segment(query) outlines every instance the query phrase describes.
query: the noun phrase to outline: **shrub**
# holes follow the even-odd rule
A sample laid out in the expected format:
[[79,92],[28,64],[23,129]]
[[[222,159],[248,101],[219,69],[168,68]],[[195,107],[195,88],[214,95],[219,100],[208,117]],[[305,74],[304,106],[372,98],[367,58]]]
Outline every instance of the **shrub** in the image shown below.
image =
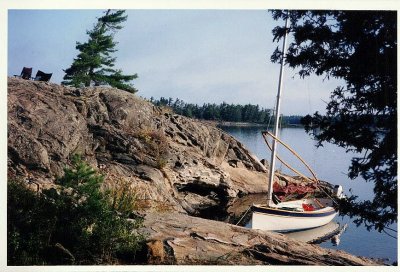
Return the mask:
[[49,243],[48,242],[52,235],[52,230],[56,221],[55,218],[55,206],[51,203],[42,195],[37,196],[36,194],[27,188],[20,181],[8,181],[7,191],[7,259],[8,265],[34,265],[47,264],[43,255],[45,250]]
[[[113,206],[107,193],[102,192],[100,188],[103,178],[78,156],[73,156],[72,161],[72,168],[66,168],[64,176],[58,179],[58,183],[64,187],[70,187],[59,192],[54,189],[46,190],[40,195],[36,195],[19,182],[9,182],[8,191],[8,265],[58,264],[101,264],[118,262],[118,256],[128,256],[133,257],[140,248],[144,241],[144,236],[137,231],[143,221],[139,218],[128,219],[126,215],[117,211]],[[58,248],[61,254],[54,254],[54,248]],[[134,258],[129,261],[134,263]]]
[[112,209],[126,216],[131,215],[132,211],[137,210],[138,208],[136,191],[129,180],[119,178],[111,181],[106,184],[106,193],[108,197],[110,205],[111,205]]
[[155,166],[160,169],[164,168],[167,162],[166,158],[168,153],[168,143],[167,139],[165,135],[162,131],[158,130],[148,129],[143,129],[138,132],[136,136],[145,143],[149,150],[150,154],[154,156],[156,164]]

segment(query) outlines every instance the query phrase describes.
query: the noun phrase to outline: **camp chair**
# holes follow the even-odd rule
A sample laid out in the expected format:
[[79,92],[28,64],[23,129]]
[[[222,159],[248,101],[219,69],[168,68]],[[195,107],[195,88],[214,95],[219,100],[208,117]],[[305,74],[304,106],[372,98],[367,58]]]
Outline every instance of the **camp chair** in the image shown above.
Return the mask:
[[45,81],[45,82],[49,81],[52,75],[52,73],[45,73],[39,70],[38,71],[34,79],[36,81]]
[[29,79],[27,80],[31,79],[32,72],[32,68],[25,67],[24,66],[20,75],[14,75],[14,77],[18,77],[24,79]]

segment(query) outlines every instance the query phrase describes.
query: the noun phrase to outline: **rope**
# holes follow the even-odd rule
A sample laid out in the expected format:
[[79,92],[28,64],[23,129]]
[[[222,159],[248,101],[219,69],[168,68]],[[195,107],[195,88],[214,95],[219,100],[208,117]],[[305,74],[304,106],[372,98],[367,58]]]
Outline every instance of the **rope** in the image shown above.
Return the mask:
[[326,192],[324,188],[321,186],[317,184],[316,184],[319,189],[329,197],[327,198],[330,198],[334,204],[335,203],[337,206],[338,204],[330,194]]
[[247,214],[251,208],[251,205],[246,211],[244,214],[236,224],[237,225],[240,223]]

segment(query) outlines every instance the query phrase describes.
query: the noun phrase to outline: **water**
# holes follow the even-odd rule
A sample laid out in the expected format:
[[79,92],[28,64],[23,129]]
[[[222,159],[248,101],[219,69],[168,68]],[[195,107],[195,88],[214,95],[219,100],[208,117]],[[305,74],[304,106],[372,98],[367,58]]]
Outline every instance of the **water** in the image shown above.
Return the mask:
[[[360,200],[367,200],[373,198],[373,184],[365,182],[361,177],[351,181],[346,174],[352,158],[355,155],[351,153],[346,153],[344,149],[332,144],[327,143],[322,147],[316,148],[316,142],[301,128],[285,128],[280,130],[280,139],[291,146],[312,168],[316,173],[318,178],[326,181],[332,184],[341,184],[344,188],[344,192],[348,195],[358,195]],[[373,230],[369,231],[363,226],[357,227],[349,217],[338,217],[334,220],[342,225],[347,223],[348,227],[340,237],[340,242],[337,246],[329,240],[320,244],[322,247],[342,250],[358,256],[362,256],[374,258],[385,259],[388,264],[398,261],[397,244],[397,240],[385,234]],[[261,131],[266,129],[257,127],[220,127],[241,142],[260,159],[265,158],[270,161],[270,152],[261,135]],[[296,169],[310,177],[305,167],[304,168],[293,155],[282,147],[278,147],[278,155]],[[284,169],[280,162],[277,162],[277,169],[287,173],[292,174]],[[397,224],[392,224],[391,228],[397,230]],[[390,233],[397,237],[397,233]]]

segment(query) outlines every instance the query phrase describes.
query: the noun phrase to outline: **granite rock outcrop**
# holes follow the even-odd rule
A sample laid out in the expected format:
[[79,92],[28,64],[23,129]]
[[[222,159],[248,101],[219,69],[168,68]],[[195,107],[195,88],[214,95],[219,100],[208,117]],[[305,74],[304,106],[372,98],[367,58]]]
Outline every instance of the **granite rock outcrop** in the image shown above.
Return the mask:
[[[374,261],[353,256],[344,252],[326,249],[289,239],[279,234],[248,229],[222,222],[204,219],[199,217],[213,218],[230,201],[240,196],[268,191],[266,184],[268,169],[238,141],[215,126],[178,115],[164,108],[155,107],[149,102],[133,94],[116,89],[104,87],[72,88],[50,83],[8,78],[8,178],[23,180],[35,191],[55,187],[55,178],[63,175],[64,167],[69,165],[71,156],[80,153],[88,163],[104,175],[107,183],[111,184],[118,179],[131,184],[135,192],[140,211],[145,218],[143,231],[150,237],[147,243],[148,253],[147,264],[265,264],[374,265]],[[67,255],[65,250],[61,253]]]

